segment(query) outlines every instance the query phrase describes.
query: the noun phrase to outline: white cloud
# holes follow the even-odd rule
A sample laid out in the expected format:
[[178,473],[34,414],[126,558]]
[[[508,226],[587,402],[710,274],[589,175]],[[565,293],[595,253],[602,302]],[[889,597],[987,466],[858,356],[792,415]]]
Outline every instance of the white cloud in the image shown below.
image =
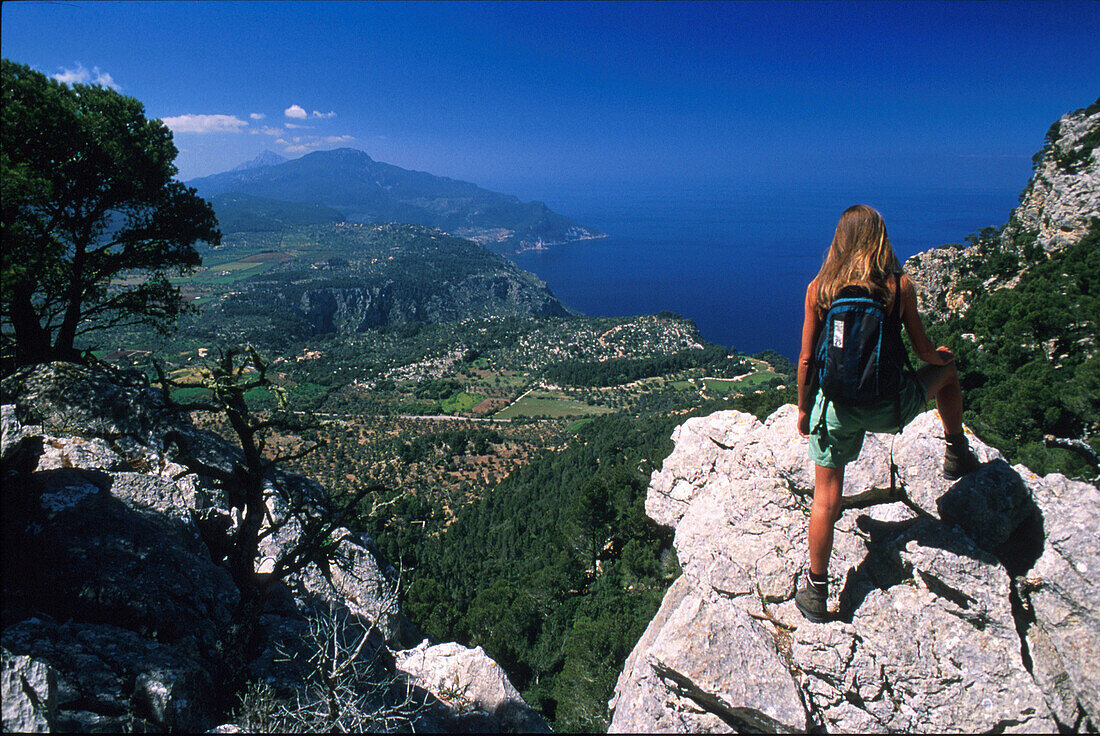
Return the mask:
[[313,127],[313,126],[297,124],[293,123],[285,123],[285,128],[290,129],[309,129]]
[[115,83],[113,79],[109,73],[101,72],[96,67],[93,71],[95,75],[95,80],[96,84],[99,84],[117,91],[121,91],[121,86]]
[[323,147],[335,144],[349,143],[356,140],[353,135],[343,135],[317,136],[293,136],[290,141],[281,138],[276,140],[275,143],[284,146],[284,152],[290,154],[309,152]]
[[79,61],[74,69],[63,68],[60,73],[53,75],[54,80],[67,84],[85,84],[92,83],[104,86],[117,91],[121,91],[121,86],[116,83],[109,73],[101,72],[99,68],[95,67],[89,72]]
[[327,113],[322,113],[316,110],[311,113],[314,118],[329,119],[336,117],[336,113],[334,111],[330,111]]
[[284,115],[289,118],[300,119],[305,119],[309,116],[303,107],[293,104],[284,111]]
[[166,125],[175,133],[197,133],[201,134],[214,133],[239,132],[241,128],[248,126],[247,122],[231,115],[224,115],[187,114],[183,115],[162,118],[162,122]]
[[259,131],[255,131],[266,135],[273,136],[281,136],[283,133],[282,129],[269,126],[263,126]]
[[264,119],[266,117],[264,113],[250,113],[249,118],[256,121]]

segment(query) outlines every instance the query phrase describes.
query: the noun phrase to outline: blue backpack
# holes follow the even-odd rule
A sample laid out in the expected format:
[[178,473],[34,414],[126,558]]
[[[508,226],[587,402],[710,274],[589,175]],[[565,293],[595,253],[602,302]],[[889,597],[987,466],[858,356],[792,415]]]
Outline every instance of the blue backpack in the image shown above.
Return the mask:
[[825,316],[816,344],[816,375],[817,383],[827,400],[846,405],[866,405],[889,399],[897,400],[900,415],[900,393],[903,377],[903,366],[908,366],[908,356],[901,341],[900,300],[900,277],[895,273],[895,296],[893,308],[888,312],[884,304],[871,296],[862,287],[845,287],[831,305]]

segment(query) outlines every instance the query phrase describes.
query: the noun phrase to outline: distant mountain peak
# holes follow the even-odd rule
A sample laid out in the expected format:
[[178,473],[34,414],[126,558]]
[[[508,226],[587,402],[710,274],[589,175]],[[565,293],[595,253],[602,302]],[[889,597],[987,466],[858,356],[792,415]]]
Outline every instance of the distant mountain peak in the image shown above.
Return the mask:
[[542,202],[521,202],[517,197],[486,190],[472,183],[406,169],[372,159],[366,152],[351,147],[312,152],[294,160],[266,154],[234,170],[189,181],[207,200],[222,194],[248,195],[259,200],[250,201],[263,211],[243,213],[250,202],[236,199],[234,219],[226,215],[223,227],[244,226],[254,227],[295,220],[301,212],[286,219],[274,211],[274,202],[321,205],[341,213],[348,222],[395,222],[430,226],[472,240],[499,253],[512,253],[559,243],[603,237],[603,233],[581,225],[551,210]]
[[288,159],[280,155],[269,150],[265,150],[256,157],[237,166],[229,171],[241,171],[266,167],[285,163]]
[[372,161],[374,160],[363,150],[347,147],[317,151],[307,155],[321,158],[334,156],[347,157]]

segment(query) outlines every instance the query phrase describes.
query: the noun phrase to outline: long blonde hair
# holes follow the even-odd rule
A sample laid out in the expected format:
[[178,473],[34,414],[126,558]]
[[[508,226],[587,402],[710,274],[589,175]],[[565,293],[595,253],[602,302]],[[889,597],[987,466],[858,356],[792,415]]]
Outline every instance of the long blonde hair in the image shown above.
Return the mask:
[[853,285],[864,287],[891,308],[895,296],[889,282],[890,275],[901,272],[901,266],[891,245],[882,216],[874,209],[865,205],[855,205],[845,210],[838,223],[834,237],[815,280],[817,284],[817,309],[825,313],[842,288]]

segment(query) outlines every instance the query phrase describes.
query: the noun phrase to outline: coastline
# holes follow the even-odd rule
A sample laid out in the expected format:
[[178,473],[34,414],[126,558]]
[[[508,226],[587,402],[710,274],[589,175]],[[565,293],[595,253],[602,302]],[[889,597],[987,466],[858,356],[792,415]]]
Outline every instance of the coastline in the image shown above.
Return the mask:
[[551,247],[565,245],[572,243],[604,239],[609,237],[608,233],[598,232],[594,234],[557,240],[547,241],[541,240],[534,242],[519,240],[519,247],[506,253],[505,255],[516,255],[527,252],[538,251],[549,251]]

